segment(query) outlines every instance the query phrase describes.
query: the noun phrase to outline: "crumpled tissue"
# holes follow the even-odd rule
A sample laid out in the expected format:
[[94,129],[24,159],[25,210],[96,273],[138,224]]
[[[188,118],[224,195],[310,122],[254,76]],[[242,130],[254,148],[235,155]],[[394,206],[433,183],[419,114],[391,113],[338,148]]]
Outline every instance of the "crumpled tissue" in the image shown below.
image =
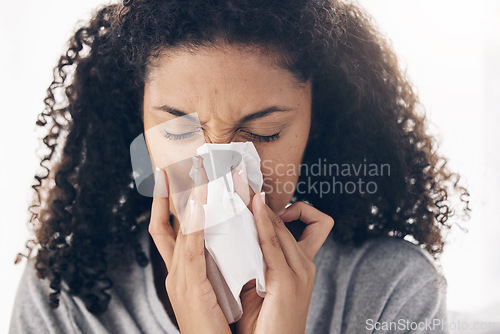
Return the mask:
[[[231,170],[238,165],[246,172],[248,184],[255,193],[261,192],[263,182],[263,178],[260,166],[260,158],[252,142],[232,142],[227,144],[216,144],[206,143],[197,148],[196,153],[203,158],[203,166],[208,176],[207,203],[203,205],[205,216],[205,229],[204,233],[207,265],[207,276],[211,283],[217,296],[218,302],[229,324],[238,321],[244,313],[239,295],[242,288],[251,279],[256,279],[256,293],[264,299],[266,293],[265,286],[265,272],[267,267],[261,250],[254,218],[241,197],[235,190]],[[194,166],[189,174],[193,179]]]

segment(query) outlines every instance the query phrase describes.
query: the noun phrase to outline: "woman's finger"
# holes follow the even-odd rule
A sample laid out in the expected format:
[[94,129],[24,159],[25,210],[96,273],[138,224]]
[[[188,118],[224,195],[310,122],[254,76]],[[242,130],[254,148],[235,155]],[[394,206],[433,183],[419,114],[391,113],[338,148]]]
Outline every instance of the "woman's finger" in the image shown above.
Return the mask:
[[249,186],[248,182],[248,178],[246,172],[242,167],[242,163],[236,167],[237,168],[232,169],[233,182],[235,191],[240,197],[248,208],[250,204],[250,200],[255,194],[251,187]]
[[179,256],[182,252],[183,247],[181,247],[184,242],[183,237],[183,235],[181,229],[179,229],[177,235],[177,236],[174,247],[173,254],[171,262],[171,268],[169,268],[168,272],[169,274],[177,271],[179,266],[178,264],[179,262]]
[[205,218],[202,203],[206,203],[208,180],[205,170],[203,166],[203,161],[201,157],[195,156],[193,159],[193,165],[195,168],[195,179],[193,191],[189,203],[189,216],[187,230],[187,235],[185,236],[184,255],[187,282],[188,286],[194,286],[199,285],[200,281],[207,278],[206,271],[205,255],[204,236]]
[[262,193],[255,194],[252,200],[252,207],[258,233],[259,241],[268,269],[273,270],[288,267],[283,251],[280,244],[280,241],[270,220],[266,209],[265,200],[265,192],[260,192]]
[[[203,280],[207,279],[206,269],[205,254],[204,229],[199,229],[182,237],[185,241],[183,253],[187,287],[188,286],[195,287],[199,285]],[[196,225],[200,226],[200,222],[204,222],[204,214],[202,205],[196,200],[190,200],[190,212],[189,225]]]
[[191,198],[197,201],[202,204],[205,204],[207,200],[208,186],[208,178],[203,163],[203,158],[200,156],[193,156],[193,165],[195,169],[195,175],[194,186]]
[[[194,211],[195,207],[193,202],[204,203],[206,202],[208,178],[202,163],[203,161],[200,156],[193,157],[194,177],[194,182],[193,189],[188,199],[187,206],[181,219],[179,233],[174,251],[173,270],[179,270],[184,273],[185,267],[185,258],[191,256],[191,254],[186,254],[186,245],[189,241],[189,249],[195,248],[197,244],[204,242],[204,236],[197,234],[197,238],[188,240],[188,235],[200,230],[204,229],[204,216],[196,218],[193,216],[200,214]],[[194,240],[195,246],[191,245]]]
[[307,225],[298,242],[299,245],[307,256],[312,260],[327,238],[334,225],[334,220],[329,216],[304,202],[296,202],[286,209],[286,211],[279,216],[283,221],[288,222],[296,220],[299,220],[307,224]]
[[307,258],[303,251],[288,228],[285,225],[283,221],[277,214],[273,212],[269,206],[265,205],[265,212],[266,210],[268,224],[272,225],[277,236],[279,240],[280,245],[284,255],[287,263],[292,270],[297,274],[301,273],[305,271],[304,262]]
[[170,223],[170,216],[168,192],[168,181],[165,171],[158,168],[156,168],[155,175],[155,189],[153,193],[153,198],[150,221],[148,230],[168,270],[170,269],[174,250],[175,240],[176,240],[174,230]]
[[[190,203],[192,200],[196,201],[201,204],[207,204],[208,182],[208,178],[205,170],[203,164],[203,158],[199,156],[193,156],[193,173],[194,171],[193,180],[194,180],[193,187],[188,199],[184,217],[180,223],[183,234],[188,234],[199,230],[204,228],[204,221],[193,221],[189,218],[192,212],[190,210],[192,209]],[[190,223],[188,228],[188,223]]]

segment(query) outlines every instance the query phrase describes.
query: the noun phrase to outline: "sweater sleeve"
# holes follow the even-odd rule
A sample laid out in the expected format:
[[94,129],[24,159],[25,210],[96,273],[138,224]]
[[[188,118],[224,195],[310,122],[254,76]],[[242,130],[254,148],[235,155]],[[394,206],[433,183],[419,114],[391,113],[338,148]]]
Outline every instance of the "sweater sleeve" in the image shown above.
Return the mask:
[[74,324],[72,317],[66,304],[67,299],[63,290],[58,308],[52,309],[49,304],[49,295],[52,291],[49,286],[49,281],[40,279],[37,275],[34,266],[34,260],[32,259],[26,263],[24,271],[18,286],[12,310],[9,330],[9,334],[24,333],[80,333]]
[[432,258],[420,248],[406,241],[398,239],[383,238],[366,247],[362,255],[353,267],[347,290],[347,298],[342,319],[342,333],[433,333],[440,334],[449,333],[447,326],[446,291],[446,280],[434,264]]

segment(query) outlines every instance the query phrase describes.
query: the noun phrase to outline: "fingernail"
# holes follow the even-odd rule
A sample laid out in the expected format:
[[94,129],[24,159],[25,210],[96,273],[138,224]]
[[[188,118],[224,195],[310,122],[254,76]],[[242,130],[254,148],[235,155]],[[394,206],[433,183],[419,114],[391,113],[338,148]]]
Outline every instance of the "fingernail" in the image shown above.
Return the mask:
[[183,233],[185,235],[192,232],[192,224],[194,220],[195,214],[195,204],[194,200],[190,199],[189,202],[189,209],[185,221],[181,224]]
[[166,183],[165,175],[163,171],[157,167],[155,169],[154,179],[155,183],[154,184],[153,197],[168,197],[168,191]]
[[238,174],[245,183],[248,183],[247,173],[242,169],[238,171]]
[[194,200],[191,199],[189,202],[190,204],[189,203],[190,207],[190,210],[191,216],[194,216],[195,210],[195,204]]
[[240,176],[241,179],[247,183],[247,174],[244,169],[243,169],[241,164],[240,164],[233,168],[232,167],[232,172],[235,173]]
[[195,168],[200,168],[202,164],[202,162],[201,157],[197,156],[194,156],[192,157],[193,165]]
[[261,200],[263,204],[267,204],[265,202],[265,192],[262,192],[258,195],[260,195]]
[[279,216],[283,215],[286,211],[286,208],[282,209],[277,215]]
[[190,211],[190,216],[188,220],[189,221],[187,227],[187,233],[190,233],[198,231],[204,228],[204,222],[203,217],[201,213],[202,208],[201,203],[196,200],[190,199],[189,203]]

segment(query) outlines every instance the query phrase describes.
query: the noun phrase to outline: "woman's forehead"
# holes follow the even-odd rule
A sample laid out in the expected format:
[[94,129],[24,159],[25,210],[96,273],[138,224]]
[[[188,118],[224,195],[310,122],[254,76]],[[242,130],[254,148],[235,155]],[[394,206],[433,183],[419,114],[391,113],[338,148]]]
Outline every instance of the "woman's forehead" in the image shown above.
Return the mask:
[[148,75],[148,81],[157,80],[164,80],[175,75],[182,75],[182,77],[191,78],[194,76],[201,79],[219,79],[242,81],[251,79],[258,80],[259,78],[266,79],[275,78],[284,81],[284,79],[292,80],[293,77],[290,72],[278,66],[275,55],[271,54],[265,54],[254,49],[243,49],[234,47],[226,47],[222,48],[205,48],[195,51],[190,51],[182,49],[177,49],[164,51],[152,64],[149,68]]
[[197,108],[200,103],[206,108],[235,110],[245,106],[251,109],[258,109],[270,104],[283,104],[286,100],[292,104],[305,93],[309,93],[307,84],[302,87],[297,87],[293,75],[288,71],[277,66],[271,58],[256,52],[237,50],[215,50],[211,49],[196,53],[178,51],[167,56],[159,58],[155,67],[151,69],[150,79],[145,86],[145,104],[160,104],[167,101],[176,104],[191,104],[191,108]]

